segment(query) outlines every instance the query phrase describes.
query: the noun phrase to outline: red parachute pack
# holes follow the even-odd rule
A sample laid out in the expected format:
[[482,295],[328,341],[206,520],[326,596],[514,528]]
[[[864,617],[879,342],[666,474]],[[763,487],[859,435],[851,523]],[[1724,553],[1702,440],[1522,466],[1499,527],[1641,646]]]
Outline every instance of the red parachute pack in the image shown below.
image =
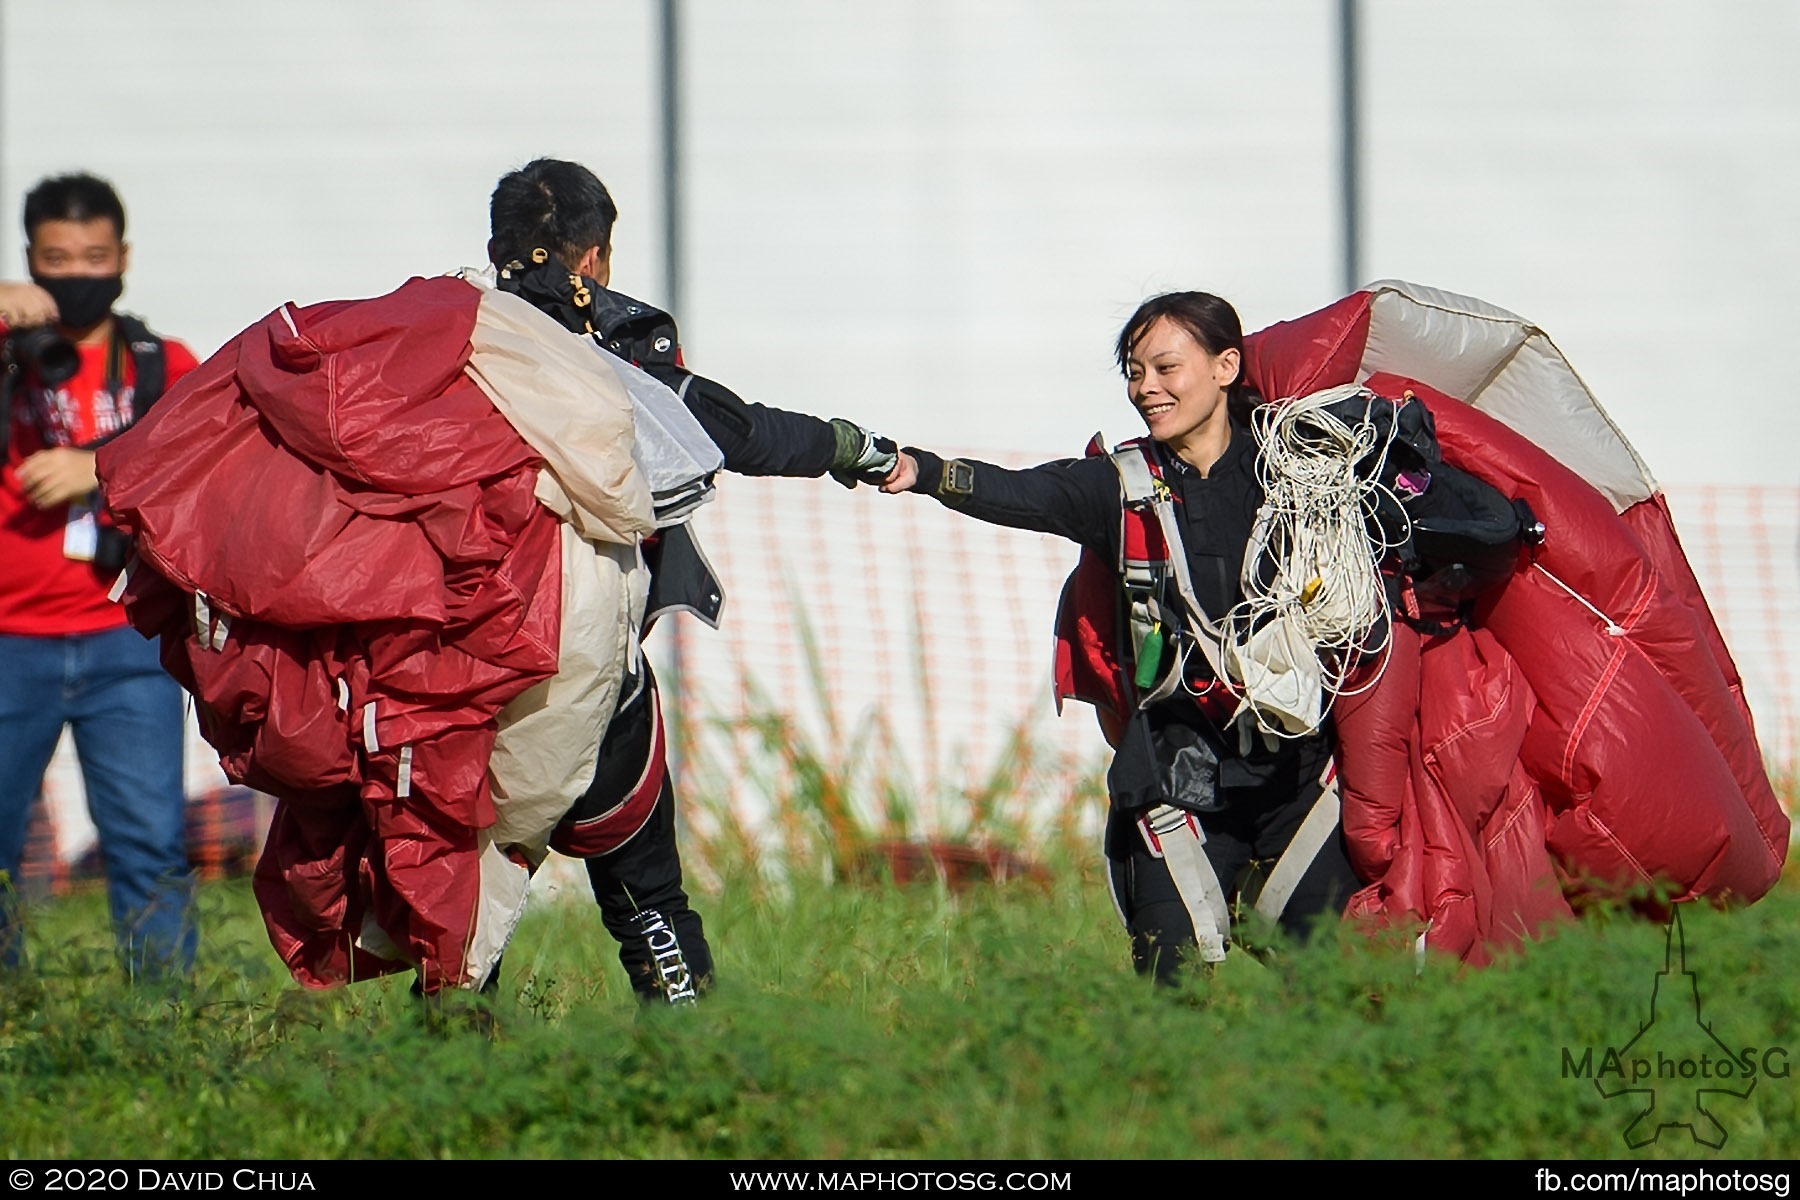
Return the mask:
[[280,799],[254,885],[275,948],[300,982],[321,988],[418,964],[426,988],[460,984],[478,898],[477,833],[495,820],[487,772],[498,710],[523,690],[557,672],[561,590],[559,520],[532,495],[542,461],[464,371],[481,294],[471,284],[450,277],[414,280],[382,298],[279,309],[242,333],[185,379],[139,423],[98,453],[108,506],[140,548],[121,595],[134,627],[161,640],[163,664],[195,698],[201,729],[230,777]]
[[[1543,544],[1524,550],[1512,575],[1482,595],[1469,626],[1426,634],[1397,620],[1392,654],[1376,686],[1335,705],[1345,847],[1366,886],[1350,900],[1347,915],[1420,932],[1424,944],[1477,963],[1571,912],[1586,895],[1660,890],[1672,900],[1753,901],[1775,884],[1785,860],[1791,828],[1768,780],[1738,673],[1679,544],[1663,496],[1647,469],[1548,337],[1525,320],[1486,303],[1406,283],[1384,282],[1246,338],[1246,379],[1273,402],[1352,382],[1395,401],[1410,397],[1430,407],[1445,460],[1528,505],[1546,529]],[[1105,725],[1122,709],[1119,669],[1111,638],[1118,583],[1110,567],[1088,557],[1066,585],[1058,635],[1056,695],[1094,701]]]

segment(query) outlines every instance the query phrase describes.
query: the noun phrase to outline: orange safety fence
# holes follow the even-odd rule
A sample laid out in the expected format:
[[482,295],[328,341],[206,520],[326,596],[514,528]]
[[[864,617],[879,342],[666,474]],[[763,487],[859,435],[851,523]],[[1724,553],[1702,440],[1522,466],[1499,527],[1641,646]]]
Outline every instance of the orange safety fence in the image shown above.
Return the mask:
[[1668,485],[1665,492],[1679,535],[1743,680],[1766,761],[1775,774],[1791,776],[1800,768],[1800,486]]
[[[648,639],[677,741],[676,762],[689,820],[728,810],[750,831],[785,818],[777,808],[794,794],[797,773],[825,771],[863,828],[981,842],[993,831],[1026,841],[1084,807],[1095,797],[1106,749],[1086,705],[1055,714],[1050,691],[1053,613],[1077,548],[1059,538],[976,523],[920,496],[885,497],[866,487],[849,492],[829,480],[768,480],[724,476],[716,500],[695,514],[695,530],[727,593],[721,628],[714,631],[685,616],[664,620]],[[1800,764],[1800,487],[1671,485],[1666,492],[1680,537],[1740,670],[1771,772],[1791,778]],[[214,876],[246,869],[268,824],[269,799],[228,785],[195,734],[188,749],[194,861]],[[26,886],[60,891],[97,870],[77,777],[66,744],[48,776],[27,852]],[[1018,465],[1017,456],[990,455],[988,460]]]

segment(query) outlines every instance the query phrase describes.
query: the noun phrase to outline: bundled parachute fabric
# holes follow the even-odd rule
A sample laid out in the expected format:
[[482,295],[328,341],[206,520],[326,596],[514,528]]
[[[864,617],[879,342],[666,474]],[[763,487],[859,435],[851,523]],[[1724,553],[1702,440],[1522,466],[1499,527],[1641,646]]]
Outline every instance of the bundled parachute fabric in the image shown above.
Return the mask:
[[1246,339],[1246,376],[1264,397],[1291,397],[1354,381],[1385,397],[1429,406],[1445,461],[1528,505],[1544,527],[1542,544],[1522,553],[1512,574],[1482,594],[1467,625],[1395,624],[1393,653],[1377,685],[1336,707],[1344,833],[1352,862],[1369,885],[1351,902],[1351,913],[1422,931],[1423,944],[1477,961],[1571,911],[1585,894],[1663,887],[1674,900],[1754,901],[1775,883],[1785,859],[1791,828],[1767,778],[1738,674],[1693,576],[1653,477],[1546,335],[1525,320],[1480,301],[1387,281]]
[[[544,329],[557,323],[529,304],[490,304],[482,338],[471,354],[471,371],[479,384],[550,462],[589,460],[595,448],[564,442],[562,429],[532,430],[530,415],[516,411],[506,398],[512,393],[535,394],[541,390],[534,381],[569,371],[584,372],[583,357],[598,357],[624,388],[633,409],[632,458],[651,490],[658,527],[682,523],[713,496],[713,477],[723,464],[723,455],[676,393],[651,375],[604,348],[594,335],[570,337],[546,346]],[[484,290],[495,289],[495,271],[492,267],[463,269],[457,276]],[[567,505],[551,493],[539,497],[560,514],[567,515]]]
[[120,593],[134,627],[161,638],[163,663],[194,695],[201,728],[229,777],[279,798],[255,887],[274,946],[300,982],[322,987],[416,966],[426,988],[480,985],[521,911],[529,866],[540,860],[552,825],[585,786],[641,620],[644,585],[638,540],[653,528],[650,491],[635,463],[631,401],[615,372],[526,302],[456,278],[414,279],[382,298],[281,308],[234,338],[97,459],[108,507],[139,546]]

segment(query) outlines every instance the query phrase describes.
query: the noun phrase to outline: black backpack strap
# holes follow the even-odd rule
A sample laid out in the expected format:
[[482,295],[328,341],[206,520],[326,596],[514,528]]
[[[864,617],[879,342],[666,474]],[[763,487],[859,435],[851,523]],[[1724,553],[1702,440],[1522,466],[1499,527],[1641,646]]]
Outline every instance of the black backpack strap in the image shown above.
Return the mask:
[[[133,423],[140,419],[163,394],[167,381],[166,349],[163,339],[149,329],[142,320],[128,314],[114,313],[115,329],[108,351],[105,386],[116,397],[123,385],[123,360],[128,353],[133,365]],[[125,431],[121,428],[85,444],[83,449],[97,449]]]
[[126,314],[115,314],[116,325],[133,363],[134,373],[134,414],[139,419],[163,394],[167,385],[167,366],[164,340],[153,332],[137,317]]
[[10,342],[0,343],[0,462],[4,462],[10,448],[10,441],[15,414],[14,407],[22,382],[22,369],[14,358]]

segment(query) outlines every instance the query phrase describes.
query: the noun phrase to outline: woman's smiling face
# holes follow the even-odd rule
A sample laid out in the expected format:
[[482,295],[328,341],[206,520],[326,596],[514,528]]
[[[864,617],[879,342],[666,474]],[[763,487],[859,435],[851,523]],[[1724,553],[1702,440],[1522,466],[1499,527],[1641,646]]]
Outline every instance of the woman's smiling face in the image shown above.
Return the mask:
[[1227,387],[1238,377],[1240,354],[1231,347],[1216,355],[1209,353],[1183,324],[1161,316],[1148,326],[1132,347],[1126,362],[1128,397],[1144,421],[1150,436],[1165,443],[1181,444],[1199,430],[1228,419],[1226,412]]

